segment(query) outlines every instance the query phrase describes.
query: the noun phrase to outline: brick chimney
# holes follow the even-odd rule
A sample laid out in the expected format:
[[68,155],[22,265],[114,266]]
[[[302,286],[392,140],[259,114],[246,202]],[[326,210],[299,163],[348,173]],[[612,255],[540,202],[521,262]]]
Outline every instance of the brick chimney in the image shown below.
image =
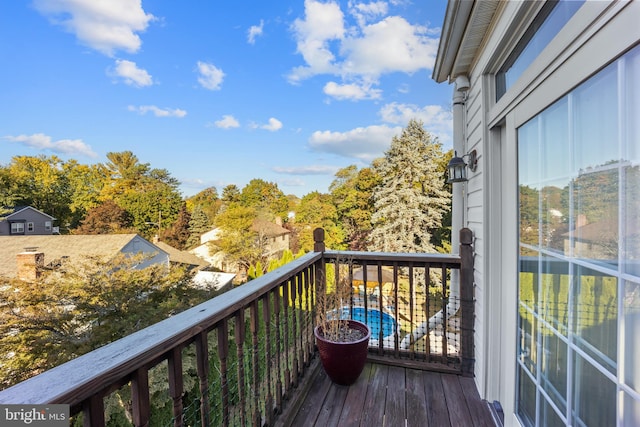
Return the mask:
[[26,248],[25,252],[17,254],[17,278],[24,280],[37,280],[41,275],[44,264],[44,253],[36,251],[36,248]]

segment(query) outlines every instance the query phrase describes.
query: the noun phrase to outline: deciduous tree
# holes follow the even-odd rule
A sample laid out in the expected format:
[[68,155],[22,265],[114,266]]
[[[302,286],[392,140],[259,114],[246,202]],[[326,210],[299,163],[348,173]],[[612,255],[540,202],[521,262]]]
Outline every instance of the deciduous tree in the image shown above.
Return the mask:
[[112,200],[107,200],[94,208],[90,209],[79,227],[75,230],[75,234],[110,234],[129,233],[134,232],[132,226],[132,217],[128,212],[119,206]]
[[210,292],[190,287],[190,275],[184,269],[174,268],[167,270],[166,266],[156,265],[139,270],[133,267],[142,260],[136,257],[121,257],[111,260],[92,258],[63,265],[61,269],[52,272],[36,283],[13,279],[0,279],[0,338],[0,355],[3,367],[0,371],[0,387],[4,388],[159,321],[167,317],[212,297]]
[[350,250],[365,250],[367,239],[372,227],[371,222],[371,217],[374,207],[372,193],[376,186],[380,185],[380,177],[369,167],[358,170],[354,164],[338,171],[329,189],[338,214],[338,222],[343,226],[346,236],[346,240]]
[[301,249],[307,252],[313,250],[313,229],[320,227],[325,229],[325,243],[328,249],[339,250],[346,248],[344,231],[338,221],[338,212],[329,195],[315,191],[304,196],[301,200],[296,212],[295,229]]

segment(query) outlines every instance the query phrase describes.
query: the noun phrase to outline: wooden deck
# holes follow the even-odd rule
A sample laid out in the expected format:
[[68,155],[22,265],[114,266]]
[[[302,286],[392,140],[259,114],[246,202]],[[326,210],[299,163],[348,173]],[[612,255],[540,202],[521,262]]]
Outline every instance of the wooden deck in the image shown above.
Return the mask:
[[279,417],[277,425],[288,426],[316,426],[320,427],[337,426],[343,427],[352,426],[374,427],[381,426],[435,426],[439,427],[450,426],[460,427],[471,426],[496,426],[486,402],[480,398],[473,379],[452,374],[444,374],[371,363],[367,363],[365,369],[357,382],[351,386],[341,386],[333,384],[328,378],[321,367],[307,378],[308,387],[304,399]]

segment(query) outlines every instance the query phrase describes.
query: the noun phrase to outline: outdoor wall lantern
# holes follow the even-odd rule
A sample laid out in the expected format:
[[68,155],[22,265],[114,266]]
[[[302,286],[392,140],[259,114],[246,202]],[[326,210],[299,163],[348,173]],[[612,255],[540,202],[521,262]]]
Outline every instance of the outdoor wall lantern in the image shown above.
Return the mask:
[[[454,156],[447,165],[449,179],[448,177],[447,183],[462,182],[468,181],[466,169],[467,165],[470,170],[474,172],[477,167],[477,154],[476,150],[472,150],[470,153],[466,154],[461,157],[457,157],[457,152],[454,152]],[[464,158],[467,157],[469,164],[465,163]]]

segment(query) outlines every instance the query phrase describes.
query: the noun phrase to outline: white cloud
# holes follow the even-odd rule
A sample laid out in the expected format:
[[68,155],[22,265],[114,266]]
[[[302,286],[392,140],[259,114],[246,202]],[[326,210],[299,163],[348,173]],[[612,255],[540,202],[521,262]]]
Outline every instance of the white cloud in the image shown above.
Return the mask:
[[345,33],[344,22],[344,16],[338,4],[333,2],[323,3],[312,0],[305,0],[305,19],[296,19],[292,26],[297,43],[297,52],[302,55],[307,65],[294,69],[288,78],[293,83],[316,74],[325,73],[335,73],[339,71],[333,63],[335,58],[328,43],[333,40],[339,40],[343,38]]
[[275,118],[270,118],[268,124],[266,124],[259,127],[263,129],[270,131],[276,131],[282,128],[283,125],[282,122]]
[[[413,25],[400,16],[385,16],[388,12],[388,3],[380,1],[369,3],[349,2],[348,9],[355,22],[349,26],[338,3],[331,1],[324,4],[314,0],[305,0],[305,17],[296,19],[291,29],[297,44],[297,52],[301,54],[305,64],[292,69],[288,77],[290,83],[298,83],[302,80],[317,75],[331,75],[340,77],[342,82],[335,83],[328,89],[334,89],[330,94],[335,94],[338,99],[378,99],[382,92],[376,92],[375,97],[357,98],[357,96],[345,96],[344,91],[355,89],[355,85],[369,88],[379,84],[379,79],[382,75],[396,72],[411,73],[433,67],[438,46],[438,30],[419,25]],[[343,91],[337,89],[343,87]]]
[[376,18],[380,16],[385,16],[388,12],[388,3],[381,1],[376,2],[366,3],[360,3],[350,4],[350,12],[356,19],[360,26],[363,26],[366,22]]
[[197,69],[199,74],[198,81],[204,88],[211,90],[220,90],[225,75],[223,71],[215,66],[215,65],[199,61],[197,63]]
[[34,6],[40,13],[50,18],[52,23],[63,26],[67,32],[73,33],[81,43],[106,55],[113,56],[115,51],[123,50],[133,54],[140,49],[141,41],[138,33],[145,31],[151,21],[155,19],[153,15],[145,12],[142,7],[141,0],[110,0],[106,1],[88,0],[34,0]]
[[272,170],[277,173],[293,175],[334,175],[340,169],[334,166],[318,165],[312,165],[308,166],[288,167],[273,167]]
[[368,75],[376,77],[382,74],[397,72],[413,73],[421,69],[431,69],[434,63],[438,45],[438,39],[426,37],[427,27],[412,25],[403,18],[396,16],[390,16],[379,22],[363,27],[361,37],[354,37],[344,40],[341,46],[341,51],[345,57],[342,69],[343,73],[350,75]]
[[355,83],[345,84],[340,84],[332,81],[326,84],[323,89],[324,93],[339,100],[353,100],[376,99],[380,99],[382,91],[379,89],[372,88],[370,84],[363,84],[359,85]]
[[263,34],[264,22],[265,21],[261,20],[259,25],[255,25],[250,27],[248,31],[247,38],[248,43],[252,44],[256,43],[255,42],[256,37],[260,36]]
[[231,115],[223,115],[222,119],[214,122],[214,125],[219,128],[228,129],[233,128],[237,128],[240,126],[238,121]]
[[186,116],[187,112],[181,109],[173,109],[165,108],[163,109],[153,105],[133,106],[128,106],[128,110],[133,112],[137,112],[142,115],[144,115],[149,112],[153,113],[157,117],[175,117],[182,118]]
[[388,123],[397,124],[402,126],[406,126],[410,119],[418,119],[423,121],[426,130],[439,138],[440,142],[447,146],[452,140],[452,133],[453,119],[452,112],[439,105],[428,105],[421,107],[411,104],[394,103],[383,105],[379,112],[382,120]]
[[316,131],[311,136],[309,140],[309,144],[311,148],[317,151],[331,153],[346,157],[359,159],[366,162],[369,162],[376,158],[381,157],[389,147],[393,136],[399,135],[402,131],[402,127],[391,127],[384,125],[374,125],[372,126],[356,128],[346,132]]
[[38,150],[47,151],[69,155],[81,155],[94,158],[98,155],[93,151],[89,145],[85,143],[80,139],[70,140],[72,139],[65,139],[53,141],[51,137],[41,133],[36,134],[13,136],[5,136],[1,138],[14,142],[19,143]]
[[131,86],[140,87],[149,86],[153,84],[152,76],[145,70],[137,67],[137,63],[127,60],[115,60],[116,65],[115,68],[111,74],[123,79],[125,83]]

